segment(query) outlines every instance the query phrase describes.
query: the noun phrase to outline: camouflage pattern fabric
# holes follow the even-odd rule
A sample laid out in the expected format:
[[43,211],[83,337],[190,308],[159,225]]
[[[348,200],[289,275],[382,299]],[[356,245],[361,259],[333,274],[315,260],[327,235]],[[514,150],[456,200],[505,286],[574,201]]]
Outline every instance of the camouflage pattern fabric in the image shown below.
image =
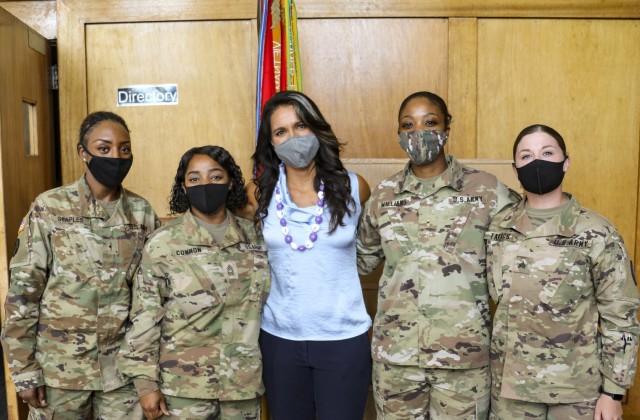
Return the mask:
[[598,388],[602,383],[606,391],[621,394],[633,383],[640,330],[637,316],[640,299],[631,264],[622,239],[609,221],[591,210],[581,207],[575,198],[569,195],[570,200],[561,212],[536,229],[532,227],[523,202],[505,209],[494,219],[486,235],[489,288],[492,297],[497,304],[491,347],[492,391],[496,397],[551,404],[587,401],[598,397]]
[[504,206],[519,199],[518,195],[497,180],[493,175],[464,166],[451,156],[447,156],[448,169],[439,176],[428,180],[419,179],[412,174],[409,165],[402,171],[382,181],[374,191],[366,205],[357,240],[359,271],[363,274],[370,272],[384,259],[385,263],[379,286],[378,307],[374,322],[372,341],[373,360],[389,364],[449,369],[470,369],[488,365],[490,324],[485,267],[484,233],[492,217]]
[[194,399],[169,396],[165,396],[171,416],[162,418],[186,420],[260,420],[262,397],[247,400],[229,401]]
[[199,226],[193,215],[187,212],[154,233],[145,246],[140,267],[134,285],[134,298],[131,316],[132,326],[126,337],[126,347],[121,351],[120,366],[123,374],[133,378],[140,396],[159,388],[166,395],[189,398],[231,400],[253,399],[263,394],[261,353],[258,345],[261,311],[269,288],[270,274],[265,247],[252,222],[228,214],[230,224],[223,243],[217,245],[207,230]]
[[595,410],[597,399],[590,400],[582,402],[577,402],[565,404],[554,404],[534,403],[504,398],[494,395],[491,402],[491,412],[489,418],[491,420],[511,420],[515,419],[538,420],[593,420],[595,415]]
[[116,355],[124,337],[130,302],[130,283],[140,258],[146,237],[160,224],[148,201],[123,189],[114,214],[108,219],[104,210],[93,197],[83,176],[78,182],[43,193],[37,197],[21,226],[16,245],[15,254],[10,263],[10,284],[5,307],[6,313],[2,337],[2,344],[17,392],[43,385],[73,390],[114,390],[124,385],[116,370]]
[[132,384],[128,384],[115,390],[107,392],[97,391],[80,391],[68,390],[46,387],[46,395],[47,407],[38,409],[30,408],[29,420],[47,420],[51,419],[64,420],[92,419],[97,420],[144,420],[143,410],[139,403],[139,399]]
[[475,369],[426,369],[415,366],[399,366],[375,362],[374,367],[374,396],[378,420],[411,420],[444,419],[484,420],[489,413],[490,391],[490,378],[488,366]]

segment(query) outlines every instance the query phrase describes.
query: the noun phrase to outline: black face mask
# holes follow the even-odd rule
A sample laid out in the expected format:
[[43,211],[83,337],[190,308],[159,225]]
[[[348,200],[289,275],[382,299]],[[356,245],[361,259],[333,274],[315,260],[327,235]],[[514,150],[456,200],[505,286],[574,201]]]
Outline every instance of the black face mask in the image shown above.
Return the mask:
[[519,180],[525,190],[531,193],[541,195],[551,192],[561,185],[565,173],[563,169],[565,159],[560,162],[553,162],[537,159],[520,168],[516,168]]
[[229,189],[229,184],[206,184],[204,185],[197,185],[185,188],[187,197],[191,205],[203,213],[208,215],[216,212],[226,201]]
[[89,170],[95,179],[101,184],[110,188],[119,186],[125,178],[129,171],[132,165],[133,157],[128,159],[120,158],[101,157],[92,155],[86,148],[84,148],[85,152],[92,158],[87,165]]

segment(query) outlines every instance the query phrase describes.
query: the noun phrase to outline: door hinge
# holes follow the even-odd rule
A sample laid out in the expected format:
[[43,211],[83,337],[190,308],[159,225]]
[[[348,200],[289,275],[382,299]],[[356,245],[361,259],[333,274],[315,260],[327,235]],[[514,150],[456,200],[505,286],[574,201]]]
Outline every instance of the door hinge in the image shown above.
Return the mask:
[[49,88],[52,90],[56,90],[56,92],[59,88],[58,81],[58,68],[57,63],[56,65],[52,65],[50,68],[49,75],[48,80],[49,78]]

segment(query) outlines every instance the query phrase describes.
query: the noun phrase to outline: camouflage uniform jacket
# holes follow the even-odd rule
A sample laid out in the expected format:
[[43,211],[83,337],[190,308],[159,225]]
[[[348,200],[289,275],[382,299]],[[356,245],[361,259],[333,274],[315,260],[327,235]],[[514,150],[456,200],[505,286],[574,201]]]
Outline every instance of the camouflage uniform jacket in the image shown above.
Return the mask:
[[269,287],[270,273],[266,250],[261,236],[257,236],[253,223],[227,213],[230,222],[223,244],[216,244],[207,230],[199,226],[191,212],[187,212],[154,233],[145,246],[141,264],[134,285],[134,299],[131,317],[132,325],[126,336],[126,345],[120,357],[120,367],[123,374],[133,378],[140,396],[159,388],[164,394],[187,398],[230,400],[241,400],[255,398],[263,394],[261,353],[258,345],[261,311]]
[[124,385],[116,370],[116,354],[123,340],[130,306],[130,284],[141,255],[145,239],[160,224],[149,203],[141,197],[123,189],[113,215],[109,219],[102,206],[94,199],[84,177],[72,184],[48,191],[37,197],[20,227],[14,256],[10,263],[10,286],[5,304],[6,313],[2,337],[2,343],[17,392],[44,385],[58,388],[76,390],[114,390]]
[[610,222],[591,210],[584,208],[573,197],[561,213],[537,228],[532,227],[523,202],[505,209],[494,219],[486,235],[488,280],[491,297],[497,303],[491,347],[491,362],[494,391],[507,398],[551,404],[587,401],[598,397],[598,388],[602,383],[606,391],[622,394],[633,383],[640,328],[637,316],[639,295],[632,268],[622,240]]
[[357,239],[359,271],[363,274],[370,272],[385,258],[385,264],[379,285],[377,314],[374,321],[372,341],[372,355],[374,360],[390,364],[418,366],[428,368],[470,369],[488,365],[490,324],[485,267],[484,234],[492,217],[504,206],[518,199],[518,195],[497,180],[493,175],[464,166],[451,156],[447,156],[448,168],[440,176],[427,180],[415,178],[408,164],[404,170],[381,182],[366,204]]

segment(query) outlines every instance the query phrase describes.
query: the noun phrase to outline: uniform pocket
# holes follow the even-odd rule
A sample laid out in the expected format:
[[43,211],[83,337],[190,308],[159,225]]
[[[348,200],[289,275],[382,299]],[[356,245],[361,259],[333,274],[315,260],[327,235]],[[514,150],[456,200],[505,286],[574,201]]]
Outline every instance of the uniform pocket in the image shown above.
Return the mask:
[[[407,229],[406,221],[400,211],[389,211],[382,213],[379,219],[379,227],[381,240],[386,260],[385,267],[385,271],[390,276],[395,270],[395,264],[403,258],[413,252],[414,248],[411,241],[411,237]],[[413,224],[417,230],[418,225],[417,220],[417,216],[415,216],[416,221]]]
[[[443,244],[444,249],[448,252],[454,252],[454,251],[464,229],[464,228],[468,222],[473,206],[469,204],[466,204],[458,215],[454,219],[449,227],[448,232]],[[482,237],[478,238],[481,240]]]
[[137,229],[125,230],[121,235],[118,246],[118,257],[124,264],[128,264],[125,275],[128,283],[131,284],[132,279],[136,269],[139,265],[146,237],[146,232],[138,228]]
[[89,278],[95,276],[96,268],[94,259],[89,249],[89,245],[85,236],[81,232],[73,230],[54,230],[51,234],[51,250],[53,257],[52,268],[54,276],[69,276],[75,280],[78,278]]
[[266,252],[256,252],[254,255],[254,262],[249,293],[249,299],[253,301],[260,301],[264,304],[268,296],[270,289],[270,272]]
[[58,412],[57,416],[53,407],[49,406],[50,407],[38,408],[39,409],[30,408],[28,418],[30,420],[49,420],[64,419]]
[[208,309],[219,305],[222,301],[222,297],[224,294],[224,279],[222,275],[214,276],[221,278],[217,281],[198,265],[193,263],[187,265],[188,269],[183,273],[176,275],[172,282],[173,291],[175,300],[181,311],[187,318]]
[[[593,294],[593,285],[590,278],[587,258],[578,250],[573,249],[566,252],[559,253],[556,257],[550,259],[556,262],[545,266],[544,276],[540,276],[544,281],[544,285],[538,296],[542,303],[550,306],[552,310],[559,310],[565,308],[572,307],[579,301]],[[542,264],[544,260],[536,261],[535,264]]]

